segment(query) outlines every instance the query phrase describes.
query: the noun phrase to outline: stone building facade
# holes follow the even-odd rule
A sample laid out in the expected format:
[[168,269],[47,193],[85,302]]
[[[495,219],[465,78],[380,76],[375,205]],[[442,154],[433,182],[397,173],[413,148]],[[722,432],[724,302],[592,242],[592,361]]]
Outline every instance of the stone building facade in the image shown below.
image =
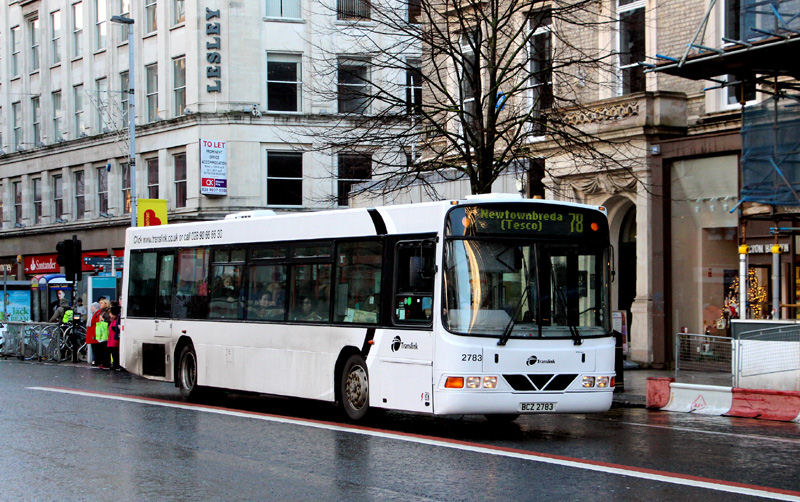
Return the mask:
[[[136,199],[166,199],[169,222],[222,217],[230,212],[265,208],[288,211],[346,206],[349,185],[370,175],[359,156],[321,150],[315,142],[314,131],[340,123],[342,109],[351,106],[336,79],[344,63],[360,71],[363,61],[344,35],[351,23],[359,21],[363,2],[343,2],[334,10],[312,0],[267,0],[258,2],[86,0],[14,0],[0,3],[0,263],[7,264],[14,278],[29,279],[39,273],[57,272],[53,257],[57,242],[77,234],[86,256],[122,252],[125,229],[130,225],[131,185],[136,185]],[[136,150],[135,169],[129,170],[127,116],[129,72],[127,26],[110,20],[118,14],[134,20]],[[217,186],[224,186],[223,194],[207,194],[202,184],[201,143],[204,139],[225,145],[227,169]],[[321,62],[331,52],[345,55],[324,67]]]

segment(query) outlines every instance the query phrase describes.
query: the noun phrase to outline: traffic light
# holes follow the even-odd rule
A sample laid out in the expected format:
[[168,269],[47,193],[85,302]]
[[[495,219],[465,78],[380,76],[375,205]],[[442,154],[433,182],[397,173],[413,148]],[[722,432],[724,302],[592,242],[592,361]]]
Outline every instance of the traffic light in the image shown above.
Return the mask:
[[82,280],[82,265],[81,261],[82,253],[82,246],[81,241],[77,239],[77,236],[73,235],[72,239],[61,241],[57,243],[56,250],[58,254],[56,260],[58,265],[65,268],[65,274],[67,281]]

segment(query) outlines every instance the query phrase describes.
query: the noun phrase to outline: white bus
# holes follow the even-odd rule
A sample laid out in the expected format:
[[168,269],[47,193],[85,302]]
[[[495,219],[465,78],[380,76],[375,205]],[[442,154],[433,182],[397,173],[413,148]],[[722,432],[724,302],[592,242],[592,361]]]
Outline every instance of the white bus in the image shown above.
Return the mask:
[[523,413],[600,412],[610,408],[615,381],[614,347],[609,310],[609,230],[603,207],[496,196],[420,204],[275,215],[255,214],[214,221],[128,229],[126,239],[123,288],[124,314],[120,362],[132,374],[175,383],[187,399],[209,387],[337,402],[351,420],[361,419],[369,407],[435,414],[483,414],[490,418],[509,420]]

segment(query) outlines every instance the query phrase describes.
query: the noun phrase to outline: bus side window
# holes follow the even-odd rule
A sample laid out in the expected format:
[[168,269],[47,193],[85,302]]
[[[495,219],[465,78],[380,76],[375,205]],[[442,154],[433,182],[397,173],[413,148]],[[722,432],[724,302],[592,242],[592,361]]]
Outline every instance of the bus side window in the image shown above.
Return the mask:
[[381,282],[383,245],[378,241],[369,241],[343,242],[337,246],[337,261],[334,312],[334,322],[373,324],[378,324],[381,301]]
[[204,319],[208,317],[208,292],[207,275],[210,251],[204,249],[181,249],[177,255],[177,263],[176,286],[172,301],[172,317],[178,319]]
[[164,253],[159,255],[158,282],[158,292],[156,308],[156,317],[170,317],[171,311],[171,305],[173,296],[174,254],[170,253]]
[[395,249],[395,287],[393,319],[396,324],[422,323],[430,325],[432,317],[434,276],[435,268],[435,244],[432,239],[398,242]]
[[210,282],[211,286],[209,308],[209,318],[216,319],[244,319],[244,286],[243,275],[245,255],[244,249],[223,249],[215,250],[212,260]]
[[130,258],[130,268],[127,305],[127,315],[133,317],[153,317],[155,313],[155,301],[157,289],[156,273],[157,267],[157,252],[132,252]]

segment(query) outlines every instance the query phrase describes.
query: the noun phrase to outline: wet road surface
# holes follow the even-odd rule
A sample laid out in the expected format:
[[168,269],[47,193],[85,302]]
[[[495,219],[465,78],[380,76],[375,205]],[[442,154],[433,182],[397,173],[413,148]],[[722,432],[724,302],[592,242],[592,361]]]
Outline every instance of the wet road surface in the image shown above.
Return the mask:
[[800,500],[800,424],[618,408],[601,415],[527,415],[510,424],[496,425],[480,417],[431,417],[388,412],[375,413],[359,426],[346,424],[332,404],[218,392],[199,403],[185,403],[173,385],[77,366],[0,361],[0,435],[3,439],[0,498],[4,500],[175,500],[179,499],[352,500]]

